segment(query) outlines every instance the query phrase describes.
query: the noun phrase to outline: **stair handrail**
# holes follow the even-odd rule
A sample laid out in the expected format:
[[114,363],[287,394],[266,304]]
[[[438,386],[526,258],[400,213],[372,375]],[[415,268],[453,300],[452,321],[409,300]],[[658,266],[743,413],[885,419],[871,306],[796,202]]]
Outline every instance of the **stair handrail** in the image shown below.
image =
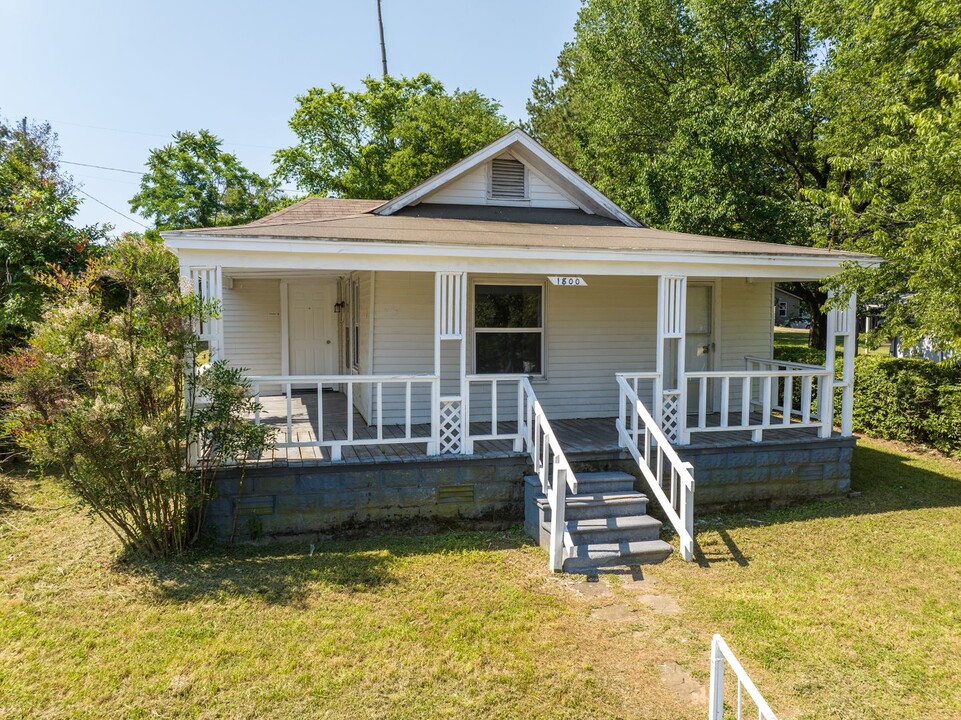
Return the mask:
[[756,706],[759,720],[778,720],[776,716],[741,664],[720,635],[716,634],[712,637],[709,701],[709,720],[722,720],[726,717],[724,711],[724,696],[725,662],[731,667],[737,680],[736,709],[736,720],[742,720],[744,704],[742,694],[742,687]]
[[[616,377],[619,388],[619,411],[616,423],[620,445],[628,450],[639,467],[653,495],[678,535],[681,555],[684,560],[690,562],[694,556],[694,488],[693,465],[681,459],[652,415],[638,397],[637,393],[623,375],[617,373]],[[670,496],[664,491],[662,484],[665,458],[670,468]],[[626,427],[625,404],[631,408],[631,428]],[[638,419],[643,427],[643,452],[638,446],[639,434]],[[655,452],[653,469],[651,450],[653,445]]]
[[542,493],[546,494],[551,511],[550,530],[549,565],[552,572],[561,572],[564,560],[563,552],[566,529],[565,520],[566,495],[568,489],[576,495],[578,487],[577,479],[541,405],[537,398],[529,379],[525,378],[520,383],[521,401],[518,408],[523,414],[517,419],[526,450],[534,465],[534,471],[540,480]]

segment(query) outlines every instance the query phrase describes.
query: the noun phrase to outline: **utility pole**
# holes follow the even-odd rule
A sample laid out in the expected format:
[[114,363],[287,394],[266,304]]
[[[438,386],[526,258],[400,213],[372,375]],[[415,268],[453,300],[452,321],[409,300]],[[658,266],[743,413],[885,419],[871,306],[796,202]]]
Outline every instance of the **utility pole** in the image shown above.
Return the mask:
[[379,30],[382,64],[382,72],[385,79],[388,75],[388,71],[386,49],[384,34],[384,29],[381,5],[381,0],[377,0],[377,10]]

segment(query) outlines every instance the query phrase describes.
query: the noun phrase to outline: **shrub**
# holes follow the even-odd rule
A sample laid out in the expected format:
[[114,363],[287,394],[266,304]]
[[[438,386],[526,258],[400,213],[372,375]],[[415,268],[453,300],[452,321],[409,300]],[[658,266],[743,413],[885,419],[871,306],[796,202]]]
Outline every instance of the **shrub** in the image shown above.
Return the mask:
[[113,245],[80,276],[47,278],[53,297],[27,348],[4,360],[14,406],[6,425],[36,467],[53,470],[130,548],[159,557],[181,552],[198,537],[220,465],[260,450],[269,445],[268,431],[245,420],[255,409],[239,371],[219,362],[204,368],[197,366],[202,348],[192,328],[197,317],[212,315],[218,309],[180,292],[177,260],[160,243],[129,236]]
[[775,344],[773,355],[774,359],[783,361],[823,366],[825,361],[825,352],[819,349],[803,346],[779,344]]
[[921,359],[877,356],[858,356],[855,361],[855,398],[853,419],[855,430],[877,437],[929,445],[948,453],[958,453],[961,449],[961,370]]

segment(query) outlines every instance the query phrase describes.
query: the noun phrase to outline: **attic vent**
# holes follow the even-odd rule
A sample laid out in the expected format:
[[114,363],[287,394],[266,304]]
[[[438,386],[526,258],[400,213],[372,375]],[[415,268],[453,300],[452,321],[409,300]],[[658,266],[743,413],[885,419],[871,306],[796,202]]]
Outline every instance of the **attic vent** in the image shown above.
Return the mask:
[[512,158],[499,158],[491,160],[491,172],[490,199],[516,200],[527,200],[525,170],[524,164]]

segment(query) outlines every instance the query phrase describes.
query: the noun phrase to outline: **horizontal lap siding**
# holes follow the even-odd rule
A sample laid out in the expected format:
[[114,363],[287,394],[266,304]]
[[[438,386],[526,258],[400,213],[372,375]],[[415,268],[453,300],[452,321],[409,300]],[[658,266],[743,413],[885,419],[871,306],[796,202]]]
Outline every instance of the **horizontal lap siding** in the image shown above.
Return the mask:
[[225,287],[223,291],[223,317],[225,356],[232,366],[246,368],[247,375],[276,375],[281,373],[281,342],[280,285],[278,280],[247,280],[234,280],[232,289]]
[[[742,278],[726,278],[719,281],[720,289],[718,363],[717,370],[745,370],[745,356],[768,358],[772,357],[773,337],[773,283],[769,281],[748,281]],[[741,381],[732,381],[729,407],[739,412],[741,399]]]
[[618,393],[615,372],[652,371],[655,366],[656,324],[656,278],[588,277],[588,287],[548,287],[548,381],[535,384],[535,392],[550,416],[558,418],[591,417],[610,417],[616,414]]
[[[432,373],[434,368],[434,273],[377,272],[373,305],[374,339],[373,372],[379,374],[413,374]],[[384,421],[392,423],[404,422],[405,393],[403,386],[391,385],[384,388]],[[430,422],[430,395],[426,385],[418,384],[412,388],[413,422]],[[455,364],[452,372],[457,372]]]
[[[488,170],[485,164],[467,173],[445,187],[424,198],[423,203],[474,205],[498,205],[497,200],[488,200]],[[528,169],[528,188],[531,207],[576,209],[577,205],[570,200],[532,170]]]

